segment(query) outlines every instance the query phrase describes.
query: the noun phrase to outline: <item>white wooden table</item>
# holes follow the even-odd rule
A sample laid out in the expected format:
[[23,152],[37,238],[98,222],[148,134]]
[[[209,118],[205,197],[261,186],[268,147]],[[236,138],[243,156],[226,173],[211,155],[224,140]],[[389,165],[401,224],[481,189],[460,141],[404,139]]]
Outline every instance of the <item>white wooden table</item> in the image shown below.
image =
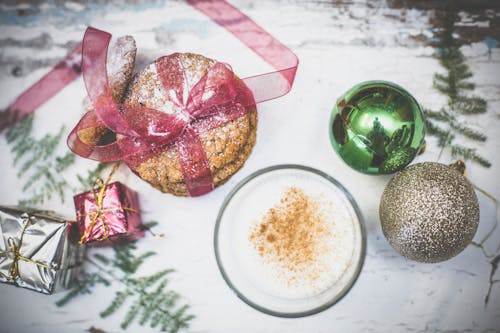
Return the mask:
[[[144,220],[160,221],[159,229],[168,235],[164,238],[147,237],[137,244],[142,251],[153,249],[159,253],[145,265],[143,273],[167,266],[177,269],[170,286],[181,293],[195,315],[189,332],[500,332],[500,285],[494,285],[488,307],[483,306],[491,267],[479,249],[470,246],[457,257],[440,264],[421,264],[405,260],[394,251],[384,239],[378,219],[379,198],[390,177],[363,175],[347,167],[331,148],[328,137],[328,121],[331,109],[337,97],[356,83],[371,79],[394,81],[409,90],[423,106],[437,109],[445,103],[445,98],[432,89],[433,74],[443,70],[433,56],[434,49],[410,37],[420,34],[431,36],[428,11],[390,9],[381,1],[332,4],[328,2],[232,0],[235,5],[296,52],[301,61],[293,91],[285,97],[259,105],[258,139],[252,154],[244,166],[227,184],[202,198],[180,198],[158,192],[129,172],[123,172],[117,177],[139,192]],[[320,314],[298,319],[275,318],[258,312],[240,301],[227,286],[217,268],[213,248],[213,232],[216,215],[224,198],[237,182],[260,168],[281,163],[304,164],[323,170],[337,179],[354,195],[364,215],[368,240],[366,261],[360,277],[348,295],[337,304]],[[239,76],[258,74],[268,69],[267,65],[227,32],[183,2],[175,1],[142,4],[138,1],[115,1],[110,4],[91,5],[69,2],[28,5],[0,4],[0,107],[6,106],[14,97],[44,74],[67,50],[67,43],[80,40],[88,24],[117,35],[132,34],[137,41],[140,62],[151,61],[153,56],[180,51],[200,53],[231,64]],[[109,302],[114,290],[98,287],[92,295],[83,296],[63,308],[57,308],[54,303],[59,299],[0,284],[0,332],[83,332],[94,326],[109,332],[119,332],[123,312],[104,320],[98,315]],[[489,170],[469,163],[468,178],[500,199],[500,139],[498,110],[500,106],[500,49],[493,49],[492,60],[488,60],[484,43],[462,47],[478,85],[476,93],[489,101],[489,113],[467,118],[490,137],[487,142],[476,147],[494,163]],[[68,132],[79,118],[85,91],[80,78],[36,111],[35,135],[57,131],[64,123]],[[5,138],[0,135],[0,204],[14,204],[23,197]],[[495,210],[491,201],[480,194],[481,220],[476,239],[480,239],[494,223]],[[64,204],[55,199],[43,206],[74,217],[72,199],[69,195]],[[427,137],[427,152],[414,161],[437,161],[439,153],[435,138]],[[67,175],[68,181],[75,182],[74,175],[92,167],[94,163],[80,159]],[[500,241],[499,229],[488,244],[493,250]],[[133,325],[129,332],[151,332],[150,328]],[[448,164],[452,160],[446,149],[439,161]],[[12,76],[14,66],[21,66],[20,76]],[[34,43],[32,38],[41,38],[44,43]],[[61,142],[60,151],[68,148]]]

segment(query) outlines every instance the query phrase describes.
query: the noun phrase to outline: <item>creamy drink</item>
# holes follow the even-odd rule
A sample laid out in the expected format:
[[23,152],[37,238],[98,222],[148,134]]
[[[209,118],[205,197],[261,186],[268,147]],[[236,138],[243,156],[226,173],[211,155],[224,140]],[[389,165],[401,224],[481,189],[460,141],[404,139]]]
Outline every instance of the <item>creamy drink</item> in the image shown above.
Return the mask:
[[[346,292],[357,277],[363,259],[364,251],[362,228],[355,209],[346,192],[326,175],[310,171],[284,168],[261,174],[249,181],[235,192],[220,217],[222,221],[216,239],[216,249],[219,253],[218,259],[226,279],[246,301],[255,306],[282,313],[304,312],[333,302]],[[231,237],[226,241],[217,241],[223,237]]]
[[241,253],[245,253],[248,257],[243,261],[247,264],[246,270],[252,272],[254,282],[268,292],[281,297],[299,298],[313,296],[334,285],[346,271],[353,258],[357,238],[356,229],[352,222],[352,218],[342,205],[338,205],[340,198],[332,198],[332,193],[327,197],[324,192],[314,195],[300,187],[292,186],[285,190],[279,202],[270,208],[258,219],[251,225],[249,238],[250,244]]

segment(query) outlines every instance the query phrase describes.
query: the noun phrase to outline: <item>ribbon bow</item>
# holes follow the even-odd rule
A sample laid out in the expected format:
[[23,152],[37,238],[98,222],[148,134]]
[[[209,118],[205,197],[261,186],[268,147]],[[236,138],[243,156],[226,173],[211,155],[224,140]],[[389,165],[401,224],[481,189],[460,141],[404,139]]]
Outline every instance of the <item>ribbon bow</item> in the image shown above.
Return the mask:
[[28,227],[31,222],[29,217],[28,217],[17,242],[12,238],[7,239],[8,250],[0,250],[0,254],[6,254],[11,253],[13,258],[12,259],[12,264],[9,273],[11,275],[7,276],[0,272],[7,280],[14,281],[19,277],[19,261],[22,260],[26,262],[32,263],[40,267],[46,268],[50,269],[52,267],[39,261],[32,260],[31,258],[21,255],[20,251],[22,244],[24,236]]
[[[111,35],[105,32],[92,28],[88,28],[84,37],[82,49],[82,72],[89,97],[95,109],[85,115],[68,137],[68,145],[76,153],[84,157],[106,162],[123,160],[130,166],[134,166],[164,149],[167,145],[175,144],[178,150],[180,164],[187,190],[191,196],[202,195],[212,190],[214,186],[206,154],[202,146],[199,134],[210,129],[218,127],[251,111],[251,105],[279,97],[289,92],[293,84],[298,64],[296,55],[236,8],[221,0],[215,1],[187,0],[191,5],[233,34],[263,59],[274,67],[275,71],[239,80],[227,64],[217,63],[209,68],[205,75],[190,89],[186,75],[179,54],[162,57],[155,61],[156,70],[168,97],[174,104],[174,115],[137,105],[118,104],[114,102],[108,83],[106,64],[107,49]],[[83,130],[103,125],[117,134],[117,141],[103,146],[89,145],[81,141],[77,133]]]
[[[84,81],[94,110],[87,113],[73,130],[68,138],[68,145],[76,153],[85,157],[105,162],[124,160],[130,165],[135,165],[150,155],[170,144],[176,144],[179,154],[179,160],[188,191],[191,196],[202,195],[212,190],[214,186],[206,155],[199,137],[200,133],[220,126],[245,114],[251,110],[248,106],[255,104],[252,94],[241,81],[237,79],[229,66],[222,63],[217,63],[209,68],[206,74],[189,90],[189,84],[181,60],[181,56],[177,53],[157,59],[154,64],[166,94],[174,104],[174,114],[169,114],[139,105],[123,104],[114,103],[106,74],[106,55],[111,34],[89,27],[84,35],[82,59]],[[77,132],[103,125],[117,134],[117,141],[103,146],[89,145],[80,140]]]
[[[93,202],[95,203],[96,209],[83,214],[77,212],[78,218],[87,216],[91,217],[89,224],[85,228],[79,241],[80,244],[88,242],[92,233],[94,235],[96,241],[109,240],[111,228],[105,213],[121,211],[126,211],[138,214],[139,212],[132,208],[121,205],[113,205],[110,207],[104,207],[107,186],[108,186],[115,172],[116,172],[120,164],[115,164],[105,181],[101,178],[97,178],[94,183],[93,190],[92,188]],[[95,226],[99,220],[102,224],[102,229],[95,230]],[[95,237],[96,233],[99,237]]]

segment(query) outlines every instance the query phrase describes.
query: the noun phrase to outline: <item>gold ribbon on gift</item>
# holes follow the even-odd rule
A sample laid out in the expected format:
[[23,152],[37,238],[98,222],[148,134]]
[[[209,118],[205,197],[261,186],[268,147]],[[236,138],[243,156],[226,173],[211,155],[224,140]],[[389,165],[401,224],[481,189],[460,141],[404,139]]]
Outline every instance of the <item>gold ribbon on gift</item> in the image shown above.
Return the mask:
[[124,207],[120,205],[104,209],[103,207],[104,199],[104,195],[106,188],[109,184],[113,176],[119,167],[119,163],[116,163],[108,176],[104,182],[102,178],[98,178],[94,183],[93,190],[94,200],[97,206],[97,210],[84,214],[77,214],[81,217],[91,216],[91,220],[88,226],[84,231],[81,237],[79,242],[80,244],[84,243],[84,240],[88,238],[90,233],[94,228],[98,220],[101,220],[104,229],[103,236],[95,239],[98,241],[107,240],[109,237],[109,225],[105,213],[123,210],[135,213],[139,213],[138,211],[128,207]]
[[13,255],[12,264],[8,275],[6,275],[1,272],[0,273],[5,278],[10,281],[13,281],[20,277],[19,266],[19,262],[20,260],[31,263],[44,268],[51,268],[51,266],[38,261],[33,260],[20,254],[20,250],[22,246],[23,238],[27,230],[30,223],[31,223],[30,216],[28,216],[21,232],[18,243],[16,243],[14,239],[10,238],[8,240],[8,250],[0,250],[0,254],[5,254],[12,253]]

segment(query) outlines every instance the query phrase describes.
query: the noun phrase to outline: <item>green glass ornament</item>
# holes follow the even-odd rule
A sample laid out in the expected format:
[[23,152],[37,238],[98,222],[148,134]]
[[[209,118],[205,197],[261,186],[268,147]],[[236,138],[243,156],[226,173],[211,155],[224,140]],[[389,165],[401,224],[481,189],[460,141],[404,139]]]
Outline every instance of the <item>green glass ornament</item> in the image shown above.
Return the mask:
[[367,81],[353,87],[338,99],[331,115],[329,126],[330,141],[333,147],[344,161],[351,167],[358,171],[369,174],[390,174],[401,170],[411,162],[424,144],[425,131],[421,108],[413,96],[401,87],[393,83],[384,81]]

